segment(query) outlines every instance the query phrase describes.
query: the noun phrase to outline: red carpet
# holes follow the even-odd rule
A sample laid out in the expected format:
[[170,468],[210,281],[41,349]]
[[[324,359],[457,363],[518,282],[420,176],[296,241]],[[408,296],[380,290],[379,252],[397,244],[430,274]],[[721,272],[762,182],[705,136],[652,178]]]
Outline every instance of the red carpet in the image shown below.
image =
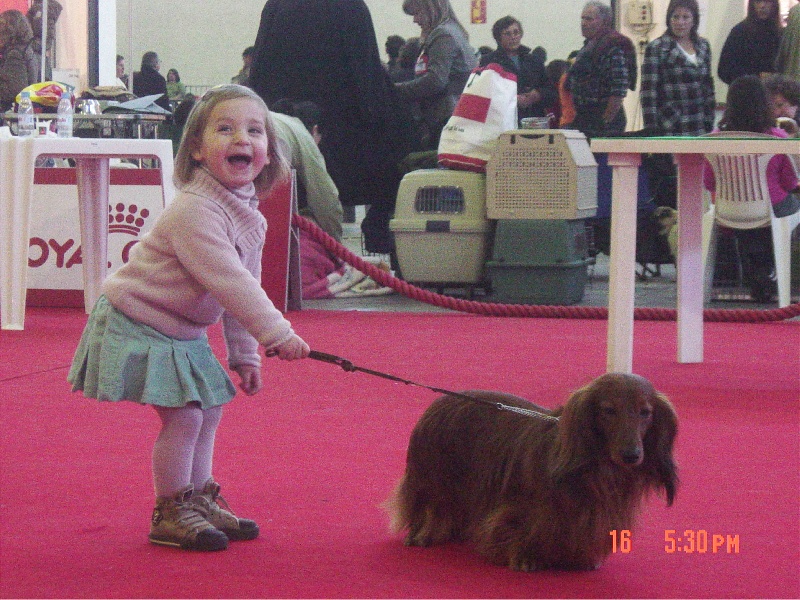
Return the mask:
[[[190,553],[149,545],[146,538],[153,500],[149,458],[158,423],[152,410],[126,403],[111,406],[70,393],[64,378],[86,316],[74,309],[28,309],[26,332],[0,332],[0,414],[4,428],[0,450],[0,596],[5,597],[222,597],[349,598],[420,597],[795,598],[800,596],[799,511],[800,323],[707,324],[705,363],[690,366],[675,363],[675,323],[637,322],[634,368],[672,399],[681,421],[676,450],[683,480],[673,507],[654,497],[632,537],[631,552],[612,555],[602,568],[592,573],[519,573],[490,565],[463,545],[411,550],[387,532],[387,519],[379,507],[402,472],[408,434],[434,393],[312,361],[267,363],[265,390],[254,398],[238,397],[227,409],[218,435],[215,474],[234,510],[261,523],[262,536],[256,541],[233,543],[227,551],[213,554]],[[298,332],[316,349],[346,357],[359,365],[448,389],[485,388],[516,393],[548,406],[560,405],[571,392],[605,370],[605,321],[488,318],[464,315],[307,311],[289,314]],[[710,543],[704,553],[665,553],[665,530],[705,531]],[[731,540],[733,546],[711,551],[714,534]],[[219,331],[213,330],[214,349],[221,351]]]

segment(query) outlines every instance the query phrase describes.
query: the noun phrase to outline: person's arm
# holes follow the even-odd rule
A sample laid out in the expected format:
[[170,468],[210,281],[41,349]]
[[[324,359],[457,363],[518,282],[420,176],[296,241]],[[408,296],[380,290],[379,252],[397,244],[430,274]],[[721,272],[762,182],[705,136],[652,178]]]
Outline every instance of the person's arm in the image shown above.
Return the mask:
[[[261,261],[253,258],[257,235],[250,235],[246,240],[238,240],[241,248],[237,249],[230,238],[226,219],[220,217],[220,211],[214,204],[198,197],[191,210],[171,213],[168,224],[172,248],[178,261],[200,286],[210,294],[226,311],[223,316],[231,366],[239,364],[253,364],[251,336],[267,348],[280,344],[292,334],[291,325],[275,307],[261,286],[260,279]],[[244,265],[242,256],[247,257],[252,264]],[[251,246],[244,247],[244,241]]]
[[607,100],[606,108],[603,114],[603,122],[607,125],[613,121],[622,107],[624,99],[624,96],[609,96]]
[[298,178],[302,180],[305,187],[307,204],[317,224],[337,241],[341,241],[342,233],[343,210],[335,183],[327,172],[325,160],[310,133],[304,128],[295,132],[296,145],[299,156],[297,171]]
[[640,95],[642,109],[644,128],[650,130],[657,130],[659,126],[658,121],[658,107],[659,69],[658,52],[655,42],[651,42],[646,48],[642,66],[642,77]]
[[518,95],[524,100],[519,105],[524,107],[539,103],[546,109],[552,107],[556,102],[558,98],[558,94],[555,87],[549,79],[543,63],[536,61],[531,61],[527,67],[528,89]]
[[169,111],[170,107],[166,81],[159,73],[156,85],[158,90],[153,93],[160,93],[163,95],[157,99],[154,103]]
[[612,122],[622,107],[623,102],[627,92],[629,81],[628,68],[624,53],[621,48],[615,47],[610,51],[608,65],[608,72],[606,82],[606,107],[603,114],[603,120],[606,125]]
[[704,82],[704,95],[705,99],[704,110],[704,123],[706,132],[712,132],[716,118],[716,104],[714,84],[712,73],[712,57],[710,45],[707,40],[703,42],[706,48],[706,62],[705,69],[707,76]]
[[23,55],[18,49],[12,49],[8,53],[0,67],[0,101],[4,107],[10,107],[14,102],[17,94],[28,85],[28,77],[27,64]]
[[736,25],[730,32],[723,45],[720,56],[717,73],[720,79],[729,86],[735,78],[739,75],[739,70],[736,65],[737,61],[737,56],[740,45],[739,40],[738,28]]
[[446,90],[449,80],[454,58],[459,50],[457,44],[450,34],[442,33],[432,38],[426,46],[426,52],[428,60],[426,73],[412,80],[394,84],[404,98],[416,99],[425,98],[441,94]]

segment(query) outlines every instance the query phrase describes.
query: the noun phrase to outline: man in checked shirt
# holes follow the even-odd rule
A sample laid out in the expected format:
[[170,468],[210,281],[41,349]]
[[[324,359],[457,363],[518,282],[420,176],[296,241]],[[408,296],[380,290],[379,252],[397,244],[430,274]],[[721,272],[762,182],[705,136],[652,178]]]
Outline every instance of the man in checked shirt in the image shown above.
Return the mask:
[[594,0],[586,3],[581,16],[581,29],[585,42],[568,74],[567,87],[572,95],[577,117],[566,128],[578,129],[589,137],[620,135],[625,129],[626,119],[622,103],[628,89],[636,89],[636,59],[635,50],[631,41],[613,29],[613,13],[609,6]]

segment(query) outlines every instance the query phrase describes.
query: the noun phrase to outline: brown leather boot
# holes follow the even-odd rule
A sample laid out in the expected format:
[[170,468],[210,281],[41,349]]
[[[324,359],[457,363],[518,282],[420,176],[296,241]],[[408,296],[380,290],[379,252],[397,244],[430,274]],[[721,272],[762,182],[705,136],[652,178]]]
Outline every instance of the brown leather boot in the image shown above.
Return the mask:
[[[189,503],[213,526],[224,533],[232,541],[251,540],[259,536],[259,527],[253,520],[237,517],[232,513],[228,504],[220,495],[220,486],[212,479],[208,479],[200,493],[195,492],[189,499]],[[223,507],[218,503],[222,503]]]
[[170,497],[158,497],[152,516],[149,540],[155,544],[177,547],[189,550],[212,551],[227,549],[228,537],[221,531],[210,524],[189,500],[192,495],[193,485],[189,485]]

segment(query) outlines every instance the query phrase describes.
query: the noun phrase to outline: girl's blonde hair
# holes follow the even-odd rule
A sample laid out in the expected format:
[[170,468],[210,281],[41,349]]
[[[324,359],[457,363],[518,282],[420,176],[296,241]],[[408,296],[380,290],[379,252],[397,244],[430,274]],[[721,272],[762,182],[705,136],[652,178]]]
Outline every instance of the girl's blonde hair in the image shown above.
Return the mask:
[[192,157],[192,153],[200,148],[204,131],[214,107],[225,101],[243,98],[252,99],[264,108],[265,116],[265,132],[267,137],[269,162],[254,180],[258,193],[267,193],[277,184],[289,177],[290,166],[283,149],[283,144],[278,138],[274,124],[267,106],[261,97],[249,88],[234,84],[222,84],[214,87],[205,92],[194,105],[186,122],[175,161],[174,181],[178,188],[192,180],[194,171],[202,164]]

